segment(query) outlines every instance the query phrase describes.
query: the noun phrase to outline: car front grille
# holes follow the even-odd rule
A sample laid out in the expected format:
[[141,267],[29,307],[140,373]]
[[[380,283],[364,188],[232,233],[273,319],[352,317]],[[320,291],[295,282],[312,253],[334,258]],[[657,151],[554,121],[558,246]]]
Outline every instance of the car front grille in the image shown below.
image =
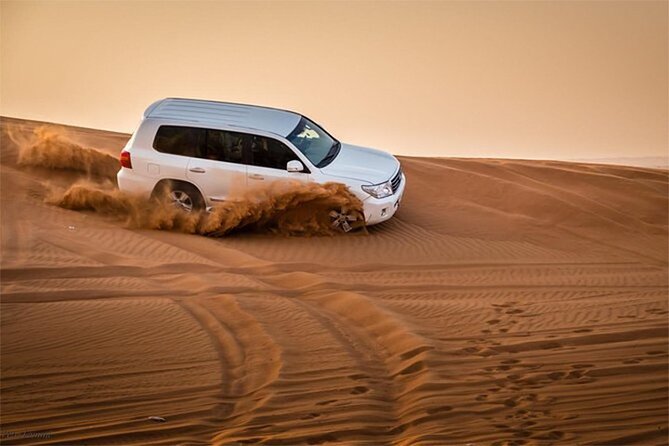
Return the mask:
[[394,193],[398,190],[402,180],[402,172],[401,168],[400,168],[397,173],[391,180],[391,184],[393,193]]

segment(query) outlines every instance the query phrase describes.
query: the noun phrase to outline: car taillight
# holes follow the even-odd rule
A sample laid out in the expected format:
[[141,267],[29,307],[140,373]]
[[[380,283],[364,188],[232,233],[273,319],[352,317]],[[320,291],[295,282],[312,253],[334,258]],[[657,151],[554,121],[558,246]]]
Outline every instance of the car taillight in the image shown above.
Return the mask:
[[122,151],[120,155],[120,162],[121,166],[127,168],[132,169],[131,156],[130,152],[124,151]]

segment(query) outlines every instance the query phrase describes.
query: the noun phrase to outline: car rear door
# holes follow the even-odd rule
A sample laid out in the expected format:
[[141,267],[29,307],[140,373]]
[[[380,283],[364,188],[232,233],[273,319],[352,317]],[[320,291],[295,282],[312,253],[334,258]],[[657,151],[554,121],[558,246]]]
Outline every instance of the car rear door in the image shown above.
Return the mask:
[[205,133],[204,149],[200,158],[191,158],[187,168],[186,174],[189,180],[201,190],[208,204],[214,205],[219,202],[238,196],[246,190],[247,182],[247,168],[246,164],[249,136],[242,133],[220,130],[207,129]]
[[287,163],[293,160],[297,160],[305,164],[295,153],[292,149],[282,142],[276,139],[264,136],[252,135],[249,142],[250,162],[247,168],[247,184],[249,188],[281,180],[290,180],[304,182],[310,181],[311,175],[306,166],[304,172],[287,172]]
[[138,172],[142,171],[142,164],[146,165],[146,175],[158,179],[164,178],[178,180],[186,180],[189,163],[195,157],[201,157],[205,134],[205,129],[175,125],[160,125],[156,131],[156,135],[152,144],[155,151],[150,151],[150,156],[145,159],[133,154],[133,163]]

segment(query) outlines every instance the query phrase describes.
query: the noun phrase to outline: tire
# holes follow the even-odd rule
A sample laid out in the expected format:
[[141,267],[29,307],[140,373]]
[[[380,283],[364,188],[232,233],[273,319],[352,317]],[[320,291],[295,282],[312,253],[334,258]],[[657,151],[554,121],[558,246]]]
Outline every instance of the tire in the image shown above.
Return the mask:
[[183,182],[171,181],[165,183],[159,184],[154,191],[154,196],[166,201],[183,211],[187,213],[201,211],[205,209],[205,203],[201,194],[197,188],[191,184]]
[[339,209],[334,209],[330,210],[329,215],[331,228],[340,232],[346,233],[357,228],[364,226],[364,217],[358,212],[352,212],[344,207]]

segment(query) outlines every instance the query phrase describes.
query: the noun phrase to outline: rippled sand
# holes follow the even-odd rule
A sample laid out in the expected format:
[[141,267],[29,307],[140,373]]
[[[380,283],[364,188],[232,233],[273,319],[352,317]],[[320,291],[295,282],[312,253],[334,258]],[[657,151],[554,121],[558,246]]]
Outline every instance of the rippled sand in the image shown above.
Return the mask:
[[[241,231],[219,239],[168,231],[130,229],[113,216],[61,209],[44,201],[50,189],[68,185],[83,174],[44,167],[18,166],[18,141],[29,140],[37,123],[3,118],[0,173],[2,238],[1,355],[1,430],[5,443],[102,444],[396,444],[407,445],[506,444],[666,444],[668,431],[667,170],[543,161],[401,158],[409,183],[402,207],[393,220],[364,232],[332,237],[291,237]],[[100,131],[64,128],[71,140],[116,156],[129,136]],[[47,433],[40,439],[19,433]],[[148,420],[149,416],[164,417],[165,423]]]

